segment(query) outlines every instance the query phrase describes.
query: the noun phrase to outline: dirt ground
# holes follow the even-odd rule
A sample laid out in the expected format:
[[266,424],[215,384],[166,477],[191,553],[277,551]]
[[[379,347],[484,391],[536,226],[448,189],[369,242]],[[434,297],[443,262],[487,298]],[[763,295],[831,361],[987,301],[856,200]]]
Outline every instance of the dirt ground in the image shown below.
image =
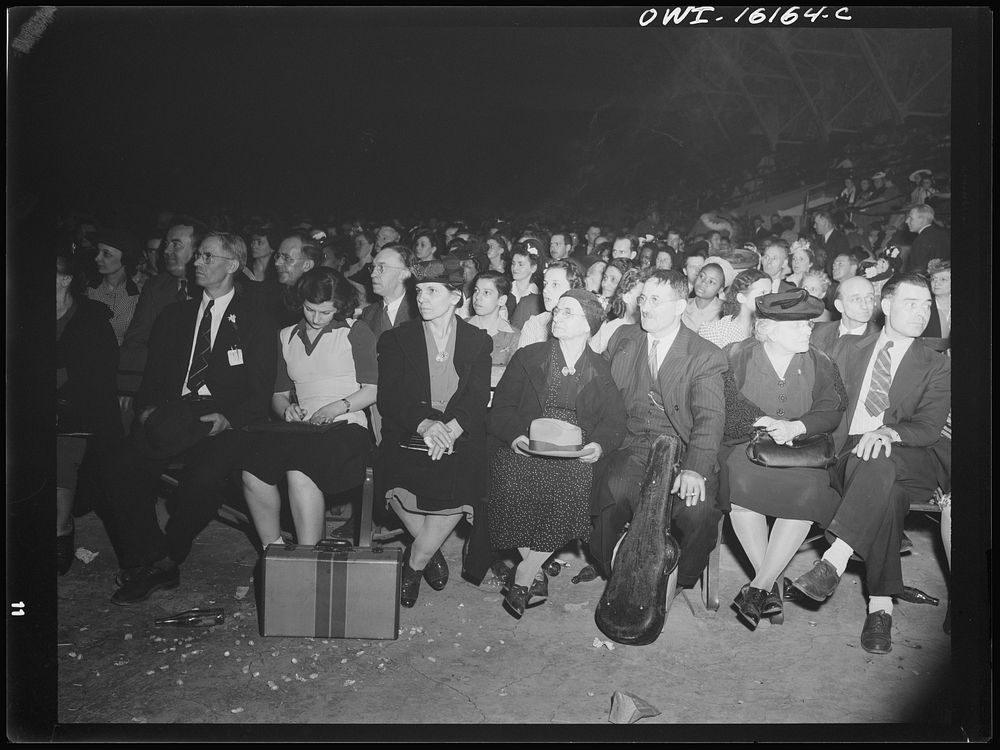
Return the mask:
[[[720,611],[706,611],[696,587],[674,600],[663,634],[648,647],[606,646],[592,616],[604,582],[570,583],[583,561],[567,554],[568,567],[550,582],[550,599],[517,622],[502,610],[498,585],[491,575],[479,589],[458,577],[462,540],[451,536],[443,550],[454,575],[442,593],[423,586],[416,607],[401,610],[399,638],[385,641],[260,637],[252,577],[258,558],[248,538],[238,530],[215,522],[200,536],[182,572],[181,586],[129,608],[111,604],[116,560],[99,520],[91,514],[77,520],[77,546],[96,554],[89,564],[78,561],[58,583],[59,643],[58,718],[65,724],[357,724],[366,726],[416,724],[607,724],[614,691],[634,693],[660,712],[635,724],[751,725],[916,723],[938,728],[950,723],[950,640],[941,629],[947,594],[936,524],[927,520],[909,524],[915,548],[903,558],[906,581],[941,599],[941,607],[898,603],[894,612],[892,653],[878,657],[862,651],[858,640],[865,613],[859,567],[851,566],[834,596],[820,607],[787,602],[784,626],[762,623],[754,633],[741,624],[728,604],[746,577],[730,547],[722,547]],[[195,607],[223,607],[225,623],[209,628],[154,627],[153,619]],[[787,571],[793,577],[811,566],[817,551],[804,548]]]

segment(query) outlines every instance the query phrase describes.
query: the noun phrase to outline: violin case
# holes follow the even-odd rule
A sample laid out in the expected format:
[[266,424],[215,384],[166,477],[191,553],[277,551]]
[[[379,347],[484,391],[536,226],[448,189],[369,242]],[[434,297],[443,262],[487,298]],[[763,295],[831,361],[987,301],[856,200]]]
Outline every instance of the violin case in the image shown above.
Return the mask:
[[656,640],[663,628],[676,585],[678,564],[681,552],[679,544],[670,534],[671,511],[673,499],[670,491],[679,471],[683,448],[679,437],[661,434],[654,442],[640,491],[640,498],[631,522],[616,546],[608,582],[595,612],[595,622],[603,633],[616,642],[628,645],[647,645]]

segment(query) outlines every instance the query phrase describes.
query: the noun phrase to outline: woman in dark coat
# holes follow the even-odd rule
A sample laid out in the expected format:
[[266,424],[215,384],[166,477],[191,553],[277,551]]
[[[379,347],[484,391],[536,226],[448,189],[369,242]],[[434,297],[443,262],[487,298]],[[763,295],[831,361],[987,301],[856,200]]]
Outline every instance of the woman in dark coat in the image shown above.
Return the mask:
[[72,258],[61,256],[56,258],[56,369],[57,391],[57,566],[61,576],[70,569],[75,549],[72,510],[80,465],[94,465],[94,458],[123,434],[117,394],[118,343],[111,323],[112,313],[108,306],[85,297],[83,276]]
[[[487,425],[491,440],[490,536],[494,549],[518,548],[522,558],[507,589],[504,606],[511,615],[520,618],[531,596],[547,597],[547,582],[540,568],[552,553],[573,539],[590,539],[591,496],[595,464],[620,446],[624,436],[626,415],[624,402],[611,376],[609,363],[586,345],[603,320],[603,309],[594,294],[577,288],[562,295],[553,311],[553,339],[517,350],[496,390]],[[525,454],[531,422],[542,417],[560,419],[581,427],[584,446],[578,458],[550,458]]]
[[[778,444],[790,444],[795,437],[835,432],[846,408],[846,393],[837,367],[827,355],[809,344],[811,319],[823,311],[823,303],[801,289],[758,297],[755,338],[733,344],[728,351],[729,369],[725,374],[726,422],[723,447],[720,451],[722,494],[731,504],[730,521],[756,573],[737,595],[733,605],[743,620],[754,629],[762,616],[781,622],[783,605],[777,580],[805,538],[813,522],[827,526],[841,501],[825,468],[767,468],[749,461],[745,448],[755,427],[763,427]],[[769,534],[766,517],[776,518]]]
[[459,319],[454,312],[462,299],[463,274],[457,265],[449,270],[442,260],[433,260],[421,267],[416,280],[418,309],[422,320],[412,320],[383,333],[378,342],[378,407],[383,419],[381,445],[376,463],[376,498],[386,498],[414,539],[405,556],[400,597],[401,605],[412,608],[418,595],[421,576],[436,590],[441,590],[448,580],[448,569],[440,548],[465,513],[474,522],[488,489],[485,422],[490,386],[492,340],[487,333]]

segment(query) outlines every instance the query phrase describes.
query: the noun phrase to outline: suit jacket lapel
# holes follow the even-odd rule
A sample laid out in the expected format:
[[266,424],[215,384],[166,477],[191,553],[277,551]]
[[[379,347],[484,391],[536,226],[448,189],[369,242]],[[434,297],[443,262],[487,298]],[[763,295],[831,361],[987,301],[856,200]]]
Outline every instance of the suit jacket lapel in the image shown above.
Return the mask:
[[[417,394],[429,404],[430,400],[430,380],[425,333],[422,325],[416,322],[415,326],[419,335],[400,337],[400,345],[406,357],[412,360],[413,370],[415,377],[413,387]],[[456,340],[456,356],[457,354],[458,344]]]
[[914,341],[910,346],[900,362],[889,388],[889,399],[890,405],[887,410],[890,410],[897,406],[905,399],[906,395],[917,390],[919,378],[924,369],[921,365],[924,358],[924,351],[920,347],[919,342]]
[[547,387],[547,379],[546,366],[550,352],[549,347],[541,348],[541,354],[535,354],[527,364],[527,372],[530,383],[536,396],[541,410],[544,411]]
[[856,343],[856,355],[849,361],[846,386],[849,394],[849,403],[845,418],[849,427],[857,406],[861,391],[864,386],[863,382],[868,363],[878,340],[878,332],[862,339]]
[[665,402],[666,396],[687,370],[689,343],[688,337],[693,334],[681,323],[681,328],[666,355],[658,372],[658,380],[661,395]]

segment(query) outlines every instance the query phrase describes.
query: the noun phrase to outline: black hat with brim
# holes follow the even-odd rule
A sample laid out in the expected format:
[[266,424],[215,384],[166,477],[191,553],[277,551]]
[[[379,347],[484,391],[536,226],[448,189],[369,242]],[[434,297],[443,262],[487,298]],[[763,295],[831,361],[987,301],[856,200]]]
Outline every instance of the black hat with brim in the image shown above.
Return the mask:
[[176,455],[191,447],[207,436],[211,429],[211,423],[199,421],[200,414],[187,402],[181,400],[166,403],[158,407],[149,415],[140,431],[137,445],[138,451],[149,458],[162,459]]
[[823,301],[810,295],[805,289],[797,288],[789,291],[763,295],[755,299],[757,314],[759,318],[779,321],[793,321],[810,320],[822,314],[825,308]]

